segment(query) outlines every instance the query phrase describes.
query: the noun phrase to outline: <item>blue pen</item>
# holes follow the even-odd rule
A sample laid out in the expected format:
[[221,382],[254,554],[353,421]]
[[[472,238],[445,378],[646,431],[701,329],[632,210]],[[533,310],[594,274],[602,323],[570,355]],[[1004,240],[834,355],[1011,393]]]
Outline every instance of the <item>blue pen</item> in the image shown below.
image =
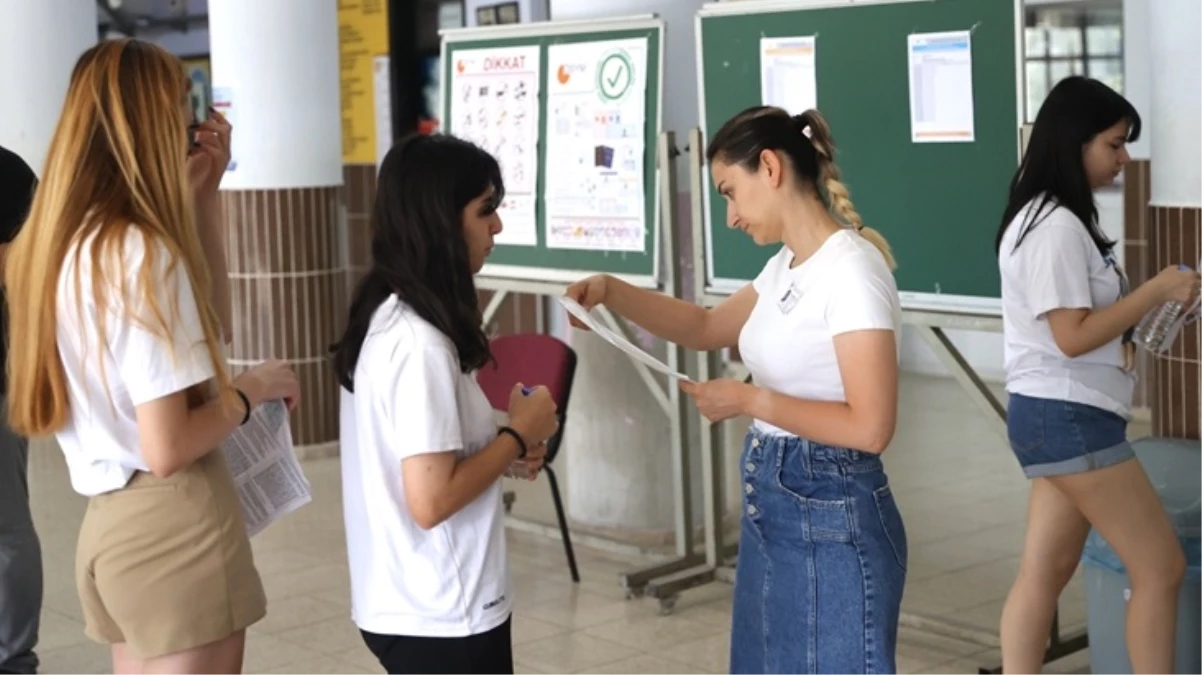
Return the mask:
[[536,388],[523,386],[522,391],[523,395],[527,396],[533,393],[534,392]]

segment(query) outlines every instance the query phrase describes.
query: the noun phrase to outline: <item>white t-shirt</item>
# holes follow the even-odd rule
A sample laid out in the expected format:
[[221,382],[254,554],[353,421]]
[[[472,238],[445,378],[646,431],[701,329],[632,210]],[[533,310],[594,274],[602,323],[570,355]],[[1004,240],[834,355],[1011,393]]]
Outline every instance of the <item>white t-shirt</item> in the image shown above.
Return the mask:
[[1057,347],[1045,314],[1057,308],[1101,309],[1117,302],[1126,283],[1113,259],[1104,258],[1083,224],[1070,210],[1051,204],[1045,207],[1037,225],[1027,233],[1017,251],[1014,244],[1037,200],[1019,212],[1004,234],[999,251],[1004,330],[1004,361],[1008,391],[1030,397],[1078,402],[1107,410],[1129,418],[1135,375],[1125,370],[1121,336],[1088,353],[1070,359]]
[[[786,246],[770,259],[753,283],[759,298],[739,337],[739,352],[758,386],[799,399],[842,402],[846,400],[833,338],[843,333],[875,329],[897,331],[901,321],[901,307],[895,280],[883,257],[876,247],[853,231],[845,229],[829,237],[809,259],[791,269],[793,254]],[[767,433],[785,435],[789,432],[757,419],[754,425]]]
[[[122,299],[117,292],[121,264],[115,253],[101,262],[113,290],[108,297],[106,328],[107,347],[99,342],[98,310],[92,290],[93,270],[91,237],[70,249],[58,280],[56,307],[58,349],[67,380],[70,413],[66,427],[55,435],[66,459],[73,488],[82,495],[91,496],[123,488],[135,471],[149,471],[140,449],[135,407],[211,380],[216,374],[207,348],[194,293],[181,261],[168,276],[169,253],[164,245],[132,227],[123,239],[124,274],[129,294]],[[147,245],[154,247],[155,259],[152,288],[163,317],[170,323],[173,296],[179,315],[168,342],[144,328],[155,325],[151,308],[137,291],[138,273],[146,263]],[[76,305],[77,261],[82,303]],[[131,321],[127,309],[144,323]]]
[[461,373],[454,343],[393,295],[375,311],[354,372],[354,393],[341,390],[340,431],[344,515],[351,577],[353,619],[360,629],[377,634],[431,637],[460,637],[483,633],[500,625],[509,617],[512,605],[500,481],[436,527],[425,531],[414,521],[407,503],[402,476],[402,460],[416,455],[453,451],[461,458],[475,454],[495,439],[497,428],[490,403],[472,375]]

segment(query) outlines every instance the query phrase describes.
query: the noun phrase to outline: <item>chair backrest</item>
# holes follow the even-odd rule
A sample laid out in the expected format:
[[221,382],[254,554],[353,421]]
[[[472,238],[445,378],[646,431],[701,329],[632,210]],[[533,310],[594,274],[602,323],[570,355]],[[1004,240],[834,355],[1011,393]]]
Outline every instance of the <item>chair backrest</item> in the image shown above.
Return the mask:
[[498,337],[491,341],[491,348],[495,363],[487,363],[477,371],[477,380],[494,409],[507,412],[511,392],[516,383],[520,382],[527,386],[546,386],[558,406],[559,430],[547,443],[546,463],[551,463],[557,455],[564,431],[567,411],[577,363],[577,355],[569,346],[555,337],[539,334],[518,334]]

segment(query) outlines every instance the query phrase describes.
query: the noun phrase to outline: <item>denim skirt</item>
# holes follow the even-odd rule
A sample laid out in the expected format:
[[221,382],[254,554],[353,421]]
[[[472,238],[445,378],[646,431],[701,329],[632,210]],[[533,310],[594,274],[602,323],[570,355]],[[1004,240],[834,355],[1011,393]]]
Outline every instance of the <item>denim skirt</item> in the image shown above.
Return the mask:
[[793,436],[766,435],[754,429],[748,435],[741,461],[744,507],[735,581],[730,669],[732,673],[894,673],[899,616],[906,574],[907,548],[905,529],[878,455],[823,445]]

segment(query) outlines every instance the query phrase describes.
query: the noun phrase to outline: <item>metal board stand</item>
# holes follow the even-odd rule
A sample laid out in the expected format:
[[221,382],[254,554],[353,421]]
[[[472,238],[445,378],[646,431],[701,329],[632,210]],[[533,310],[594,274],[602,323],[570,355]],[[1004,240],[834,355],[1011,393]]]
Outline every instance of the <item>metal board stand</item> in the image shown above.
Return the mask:
[[[670,611],[675,601],[674,593],[665,593],[662,581],[698,564],[704,558],[695,551],[690,474],[690,456],[685,429],[688,418],[687,399],[672,380],[668,380],[664,387],[646,366],[636,362],[644,381],[657,395],[672,420],[673,472],[673,485],[675,509],[675,558],[663,563],[621,574],[620,581],[628,599],[645,596],[660,599],[661,611]],[[660,169],[660,189],[661,229],[664,239],[663,251],[666,258],[662,263],[670,273],[665,277],[664,293],[679,298],[683,281],[679,255],[679,234],[676,224],[676,193],[678,184],[675,165],[677,154],[674,132],[668,131],[659,136],[656,156]],[[687,359],[686,350],[679,345],[668,344],[668,365],[678,373]],[[602,313],[612,325],[618,324],[607,310]]]

